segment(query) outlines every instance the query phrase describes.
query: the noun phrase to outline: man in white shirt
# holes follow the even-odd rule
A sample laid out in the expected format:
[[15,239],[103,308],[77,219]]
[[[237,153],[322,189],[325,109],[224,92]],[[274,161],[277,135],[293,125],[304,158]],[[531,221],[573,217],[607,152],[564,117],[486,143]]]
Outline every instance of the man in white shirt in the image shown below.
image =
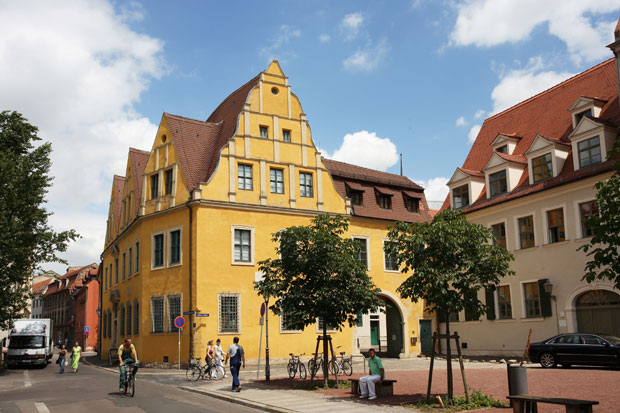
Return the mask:
[[230,358],[230,368],[233,379],[232,387],[232,391],[240,392],[241,388],[238,376],[241,367],[245,368],[245,364],[244,349],[238,344],[239,340],[239,337],[234,337],[232,345],[228,349],[225,362],[226,364]]

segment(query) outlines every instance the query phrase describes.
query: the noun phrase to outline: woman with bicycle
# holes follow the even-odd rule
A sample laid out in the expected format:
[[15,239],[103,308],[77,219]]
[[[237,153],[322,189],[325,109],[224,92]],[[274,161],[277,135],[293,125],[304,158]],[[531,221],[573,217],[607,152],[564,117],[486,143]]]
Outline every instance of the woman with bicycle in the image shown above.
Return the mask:
[[138,369],[138,363],[139,363],[135,346],[131,342],[131,338],[126,338],[119,348],[118,351],[118,356],[120,364],[120,373],[119,390],[121,393],[125,390],[124,387],[126,376],[126,369],[125,364],[132,364],[133,366],[132,373],[134,377]]

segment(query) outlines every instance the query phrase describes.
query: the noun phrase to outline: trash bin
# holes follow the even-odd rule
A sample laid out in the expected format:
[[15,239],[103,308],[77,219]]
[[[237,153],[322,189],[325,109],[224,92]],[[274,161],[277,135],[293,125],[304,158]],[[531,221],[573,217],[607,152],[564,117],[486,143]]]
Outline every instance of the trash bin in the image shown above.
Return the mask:
[[515,395],[528,394],[527,371],[525,366],[507,364],[508,372],[508,379],[509,395]]

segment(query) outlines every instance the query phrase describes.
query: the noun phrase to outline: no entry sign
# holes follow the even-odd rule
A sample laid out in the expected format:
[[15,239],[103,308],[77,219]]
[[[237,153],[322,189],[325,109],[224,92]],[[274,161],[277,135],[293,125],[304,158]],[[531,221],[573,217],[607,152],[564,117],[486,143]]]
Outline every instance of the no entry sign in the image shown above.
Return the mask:
[[175,318],[174,323],[175,326],[180,329],[181,328],[183,328],[185,324],[185,321],[183,317],[181,316],[179,316]]

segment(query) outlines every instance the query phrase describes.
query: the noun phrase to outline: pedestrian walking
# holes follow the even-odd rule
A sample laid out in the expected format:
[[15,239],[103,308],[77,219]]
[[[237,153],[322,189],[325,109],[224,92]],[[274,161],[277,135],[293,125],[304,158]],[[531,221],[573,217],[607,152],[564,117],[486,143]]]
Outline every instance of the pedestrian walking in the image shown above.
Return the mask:
[[78,373],[79,364],[81,356],[81,352],[82,350],[78,342],[76,341],[74,346],[72,350],[71,361],[71,367],[74,371],[74,373]]
[[379,382],[380,386],[385,377],[385,372],[380,358],[376,356],[375,351],[372,347],[369,351],[368,368],[369,366],[369,375],[360,378],[359,383],[361,393],[360,398],[368,398],[369,400],[373,400],[377,398],[375,390],[375,383]]
[[58,363],[60,367],[59,374],[63,374],[64,372],[65,363],[67,354],[66,346],[62,345],[59,351],[59,357],[57,363]]
[[215,353],[214,344],[213,340],[209,340],[207,346],[205,360],[208,366],[211,368],[210,373],[212,378],[215,378],[216,376],[215,372],[213,367],[215,367]]
[[244,351],[243,347],[239,345],[239,337],[234,337],[232,345],[228,349],[225,362],[226,364],[230,358],[230,369],[232,376],[233,380],[232,385],[232,391],[240,392],[241,388],[240,383],[238,378],[241,367],[245,368],[245,362]]
[[216,340],[216,344],[214,348],[216,356],[217,356],[215,360],[216,362],[216,369],[222,371],[224,378],[228,377],[223,366],[224,358],[225,360],[223,350],[221,346],[221,341],[219,338]]

